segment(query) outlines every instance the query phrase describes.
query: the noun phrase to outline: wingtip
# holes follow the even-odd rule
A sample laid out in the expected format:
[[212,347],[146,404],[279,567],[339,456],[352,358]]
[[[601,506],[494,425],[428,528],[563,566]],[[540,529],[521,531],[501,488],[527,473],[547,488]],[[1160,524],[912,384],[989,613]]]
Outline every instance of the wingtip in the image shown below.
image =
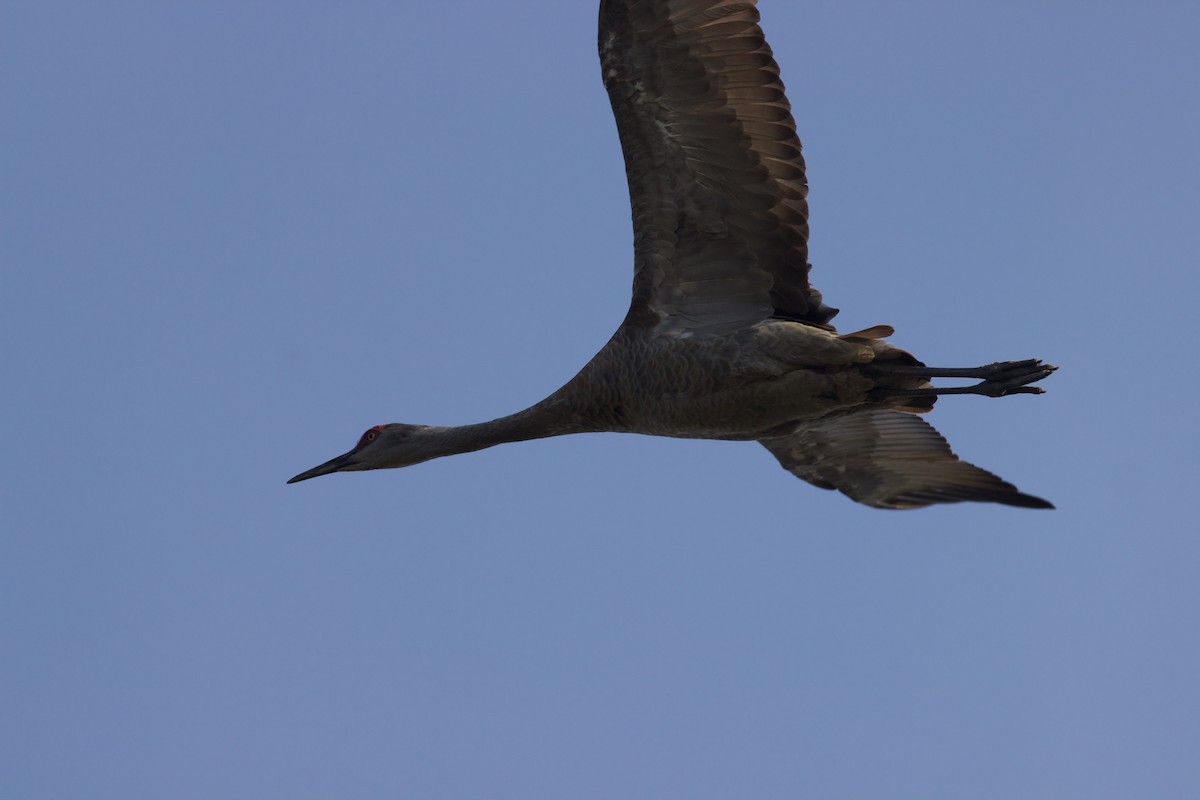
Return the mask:
[[1018,492],[1013,496],[999,501],[1006,504],[1019,507],[1035,509],[1050,509],[1052,510],[1056,508],[1052,503],[1042,498],[1035,496]]

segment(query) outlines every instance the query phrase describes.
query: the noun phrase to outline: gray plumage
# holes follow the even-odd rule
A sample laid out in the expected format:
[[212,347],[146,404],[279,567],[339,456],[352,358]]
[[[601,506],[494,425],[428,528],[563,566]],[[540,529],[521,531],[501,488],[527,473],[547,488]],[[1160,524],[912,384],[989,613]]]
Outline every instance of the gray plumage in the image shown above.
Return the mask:
[[[836,313],[809,283],[807,187],[800,145],[778,70],[758,23],[758,11],[748,0],[602,0],[599,30],[600,61],[625,157],[634,223],[634,280],[630,310],[611,340],[571,381],[543,401],[519,413],[475,425],[445,427],[393,424],[368,429],[353,450],[288,481],[292,483],[332,472],[398,467],[509,442],[573,433],[610,431],[690,438],[760,441],[791,473],[821,488],[837,489],[857,501],[880,508],[905,508],[960,501],[982,501],[1029,507],[1053,506],[954,456],[943,438],[916,415],[930,410],[939,394],[971,393],[992,396],[1042,391],[1031,385],[1055,369],[1034,359],[961,369],[930,368],[884,340],[893,333],[887,325],[840,336],[829,322]],[[932,387],[933,377],[979,378],[973,387]]]

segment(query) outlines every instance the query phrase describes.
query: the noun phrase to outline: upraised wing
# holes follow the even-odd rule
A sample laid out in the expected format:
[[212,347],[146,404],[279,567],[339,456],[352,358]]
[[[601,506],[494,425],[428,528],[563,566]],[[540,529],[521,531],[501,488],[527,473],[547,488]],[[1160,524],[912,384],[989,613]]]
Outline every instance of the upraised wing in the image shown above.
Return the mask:
[[625,158],[634,222],[635,273],[630,320],[673,333],[723,333],[774,316],[825,326],[837,311],[822,304],[820,293],[808,284],[806,183],[801,148],[776,64],[760,28],[753,0],[601,0],[598,44],[604,81],[611,101]]
[[956,457],[943,437],[932,427],[912,414],[881,408],[865,409],[814,421],[788,436],[759,440],[789,472],[821,488],[836,489],[857,501],[874,507],[898,509],[964,501],[992,502],[1031,508],[1054,508],[1048,501],[1022,493],[1003,479]]

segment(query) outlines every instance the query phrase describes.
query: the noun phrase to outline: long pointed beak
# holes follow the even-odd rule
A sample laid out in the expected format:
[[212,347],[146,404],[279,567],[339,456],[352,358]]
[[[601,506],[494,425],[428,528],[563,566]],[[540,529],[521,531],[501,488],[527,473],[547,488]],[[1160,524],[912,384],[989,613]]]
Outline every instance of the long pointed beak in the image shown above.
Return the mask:
[[290,484],[310,479],[316,477],[340,471],[351,464],[350,457],[355,454],[353,450],[326,462],[320,465],[297,475],[288,480],[287,483]]

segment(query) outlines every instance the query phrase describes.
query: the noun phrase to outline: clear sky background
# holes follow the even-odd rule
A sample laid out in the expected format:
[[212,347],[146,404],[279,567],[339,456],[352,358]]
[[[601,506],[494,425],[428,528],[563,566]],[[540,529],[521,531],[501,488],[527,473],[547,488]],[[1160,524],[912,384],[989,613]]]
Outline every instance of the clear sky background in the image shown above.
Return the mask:
[[965,457],[1058,504],[1052,513],[970,504],[911,512],[879,512],[795,480],[757,445],[596,434],[512,445],[396,471],[333,476],[285,487],[286,478],[348,449],[367,426],[383,422],[466,423],[516,411],[564,383],[608,338],[628,304],[632,241],[622,159],[594,53],[596,2],[12,2],[0,9],[0,330],[3,348],[0,579],[0,794],[7,798],[856,798],[1194,798],[1200,786],[1200,527],[1195,520],[1200,123],[1200,7],[1193,3],[850,3],[761,0],[765,29],[781,64],[810,166],[813,277],[847,330],[890,322],[897,342],[933,364],[956,366],[1035,356],[1060,364],[1043,397],[945,398],[930,419]]

